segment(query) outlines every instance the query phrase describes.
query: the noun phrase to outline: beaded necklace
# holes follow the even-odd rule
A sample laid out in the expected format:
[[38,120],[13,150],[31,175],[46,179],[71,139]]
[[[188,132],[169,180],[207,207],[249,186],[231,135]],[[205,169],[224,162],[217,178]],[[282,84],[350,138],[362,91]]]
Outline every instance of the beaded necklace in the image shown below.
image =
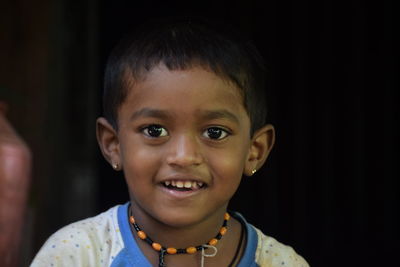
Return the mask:
[[[182,247],[177,249],[173,247],[169,247],[167,248],[158,243],[153,241],[138,225],[135,220],[130,209],[130,213],[129,220],[136,232],[139,238],[149,244],[153,249],[159,253],[159,267],[166,267],[165,261],[164,259],[165,255],[184,254],[193,254],[198,251],[202,251],[201,266],[204,266],[204,257],[211,257],[215,256],[217,252],[217,248],[215,246],[222,237],[222,236],[226,234],[227,230],[227,223],[230,218],[229,212],[224,214],[224,220],[222,226],[219,231],[218,234],[207,243],[201,245],[188,247],[183,249]],[[209,254],[205,254],[203,250],[209,249],[207,248],[213,249],[215,253]]]

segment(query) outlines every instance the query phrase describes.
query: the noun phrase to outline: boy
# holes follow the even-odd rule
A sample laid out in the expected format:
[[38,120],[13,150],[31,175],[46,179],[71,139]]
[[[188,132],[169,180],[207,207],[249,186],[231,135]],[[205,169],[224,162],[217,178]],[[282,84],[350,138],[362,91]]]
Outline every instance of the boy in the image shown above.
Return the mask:
[[274,143],[274,127],[265,123],[265,115],[263,67],[257,52],[251,45],[193,22],[178,22],[155,27],[148,27],[124,40],[115,48],[109,59],[106,71],[103,103],[105,117],[97,119],[97,138],[103,155],[116,171],[123,170],[130,194],[130,202],[94,217],[70,225],[55,233],[46,243],[34,260],[32,266],[230,266],[308,266],[306,262],[290,248],[263,234],[259,230],[247,223],[240,214],[226,212],[229,201],[239,186],[242,175],[250,176],[263,165]]

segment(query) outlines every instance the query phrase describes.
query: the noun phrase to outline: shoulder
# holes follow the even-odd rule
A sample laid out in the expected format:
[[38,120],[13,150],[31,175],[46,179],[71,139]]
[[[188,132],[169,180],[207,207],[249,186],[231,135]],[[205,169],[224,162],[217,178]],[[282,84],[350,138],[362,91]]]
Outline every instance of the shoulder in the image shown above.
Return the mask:
[[304,259],[304,258],[297,254],[292,247],[283,244],[279,242],[275,239],[264,234],[260,230],[253,226],[257,234],[258,241],[255,258],[256,258],[256,262],[259,266],[264,267],[286,266],[295,267],[309,267],[308,263]]
[[91,218],[76,222],[62,228],[52,235],[45,243],[36,256],[31,266],[101,266],[109,266],[114,257],[119,253],[123,247],[123,242],[120,233],[117,216],[118,206],[116,206],[103,213]]

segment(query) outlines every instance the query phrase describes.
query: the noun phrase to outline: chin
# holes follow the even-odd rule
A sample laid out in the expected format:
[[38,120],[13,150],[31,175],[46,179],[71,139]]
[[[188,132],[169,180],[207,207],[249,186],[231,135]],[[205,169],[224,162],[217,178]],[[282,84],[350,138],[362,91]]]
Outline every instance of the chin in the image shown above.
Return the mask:
[[183,212],[175,211],[168,214],[164,214],[160,216],[160,222],[165,225],[170,227],[177,228],[183,228],[192,226],[197,224],[204,220],[204,218],[197,212]]

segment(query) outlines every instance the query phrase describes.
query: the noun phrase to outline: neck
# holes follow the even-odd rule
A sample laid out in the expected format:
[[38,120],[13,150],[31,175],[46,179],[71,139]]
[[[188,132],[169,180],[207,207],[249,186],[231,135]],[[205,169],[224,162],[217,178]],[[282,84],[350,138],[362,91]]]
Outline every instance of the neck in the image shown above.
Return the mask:
[[[223,223],[226,206],[221,208],[221,209],[205,219],[199,222],[190,224],[167,224],[151,216],[135,206],[136,205],[131,205],[131,211],[138,225],[153,241],[158,243],[165,247],[185,248],[191,246],[198,246],[206,243],[218,233]],[[135,238],[137,238],[137,234],[134,232]],[[228,227],[229,229],[229,222]]]

